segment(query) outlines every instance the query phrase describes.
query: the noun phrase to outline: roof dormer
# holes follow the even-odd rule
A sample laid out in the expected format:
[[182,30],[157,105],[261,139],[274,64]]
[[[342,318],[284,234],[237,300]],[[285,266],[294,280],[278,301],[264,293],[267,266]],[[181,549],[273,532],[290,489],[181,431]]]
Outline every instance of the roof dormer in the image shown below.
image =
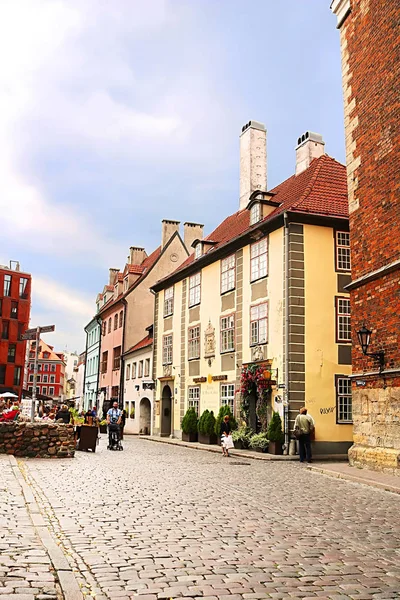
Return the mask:
[[280,206],[280,203],[273,200],[274,193],[270,192],[263,192],[257,190],[251,194],[249,203],[246,208],[250,211],[250,227],[256,224],[264,219],[270,214],[278,207]]
[[215,246],[215,241],[204,239],[201,240],[197,239],[193,241],[192,246],[194,249],[194,258],[197,259],[199,258],[207,252],[214,244]]

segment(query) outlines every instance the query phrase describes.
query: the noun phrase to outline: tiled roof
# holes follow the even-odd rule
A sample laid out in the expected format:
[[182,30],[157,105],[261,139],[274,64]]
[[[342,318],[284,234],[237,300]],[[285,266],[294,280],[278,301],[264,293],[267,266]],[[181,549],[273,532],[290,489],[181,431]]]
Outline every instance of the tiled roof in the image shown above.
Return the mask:
[[[348,205],[346,167],[327,155],[323,155],[319,158],[312,160],[310,167],[298,175],[292,176],[270,191],[274,194],[273,201],[281,205],[265,217],[264,222],[268,222],[278,215],[287,211],[335,217],[348,218]],[[204,241],[212,240],[216,243],[208,249],[207,254],[217,248],[246,232],[250,227],[250,213],[248,209],[243,209],[226,218],[214,231],[204,238]],[[194,261],[194,252],[178,268],[174,273],[179,272]]]
[[[63,363],[64,356],[62,352],[54,352],[54,347],[47,344],[40,338],[39,347],[42,349],[39,353],[39,360],[54,361],[62,361]],[[35,343],[31,343],[30,350],[32,351],[34,347],[33,344]],[[44,358],[44,354],[46,352],[50,355],[46,358]]]
[[144,267],[140,265],[127,265],[126,272],[130,274],[138,274],[140,275],[143,271],[143,269]]
[[135,345],[128,349],[124,354],[127,354],[137,350],[145,348],[151,346],[153,342],[153,337],[148,335],[143,339]]
[[123,282],[123,274],[119,272],[118,275],[118,282]]

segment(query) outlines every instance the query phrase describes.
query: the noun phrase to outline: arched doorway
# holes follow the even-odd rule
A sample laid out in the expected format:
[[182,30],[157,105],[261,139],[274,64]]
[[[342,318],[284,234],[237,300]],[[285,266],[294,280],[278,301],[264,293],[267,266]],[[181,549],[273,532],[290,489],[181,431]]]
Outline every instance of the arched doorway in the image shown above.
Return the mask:
[[171,433],[171,423],[172,399],[172,394],[171,389],[169,385],[165,385],[162,392],[161,411],[161,436],[169,436]]
[[140,426],[139,424],[140,429],[140,433],[146,435],[150,435],[151,431],[151,406],[150,402],[148,398],[142,398],[140,404]]

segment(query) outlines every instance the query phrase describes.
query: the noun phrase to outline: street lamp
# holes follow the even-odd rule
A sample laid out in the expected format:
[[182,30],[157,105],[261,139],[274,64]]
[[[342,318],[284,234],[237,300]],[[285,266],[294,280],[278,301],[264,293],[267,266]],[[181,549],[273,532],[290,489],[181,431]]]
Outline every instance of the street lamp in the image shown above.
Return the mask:
[[383,350],[373,353],[368,353],[368,346],[369,348],[372,332],[372,331],[368,329],[364,324],[359,331],[357,331],[358,340],[362,350],[363,355],[373,358],[379,362],[379,374],[383,371],[385,363],[384,356],[384,352]]

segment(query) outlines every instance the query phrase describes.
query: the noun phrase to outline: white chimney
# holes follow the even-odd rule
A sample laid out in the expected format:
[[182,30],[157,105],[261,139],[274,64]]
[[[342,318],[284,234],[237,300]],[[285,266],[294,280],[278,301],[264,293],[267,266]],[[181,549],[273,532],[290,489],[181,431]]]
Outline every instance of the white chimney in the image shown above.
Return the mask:
[[179,232],[180,221],[175,221],[164,219],[162,222],[162,236],[161,249],[163,250],[165,246],[175,232]]
[[184,222],[184,243],[190,255],[193,251],[192,247],[192,243],[197,239],[203,239],[203,233],[204,225],[190,222]]
[[117,276],[119,272],[119,269],[114,268],[110,268],[109,271],[109,285],[110,285],[114,286]]
[[144,248],[138,247],[130,247],[129,262],[130,265],[141,265],[141,264],[146,257],[147,255]]
[[307,169],[310,165],[312,160],[325,154],[324,146],[325,144],[321,135],[319,134],[307,131],[305,134],[298,138],[298,144],[296,148],[296,175],[297,175]]
[[256,121],[250,121],[242,127],[242,132],[240,136],[240,209],[244,209],[248,205],[250,194],[256,190],[267,191],[267,159],[266,136],[266,129],[264,124]]

